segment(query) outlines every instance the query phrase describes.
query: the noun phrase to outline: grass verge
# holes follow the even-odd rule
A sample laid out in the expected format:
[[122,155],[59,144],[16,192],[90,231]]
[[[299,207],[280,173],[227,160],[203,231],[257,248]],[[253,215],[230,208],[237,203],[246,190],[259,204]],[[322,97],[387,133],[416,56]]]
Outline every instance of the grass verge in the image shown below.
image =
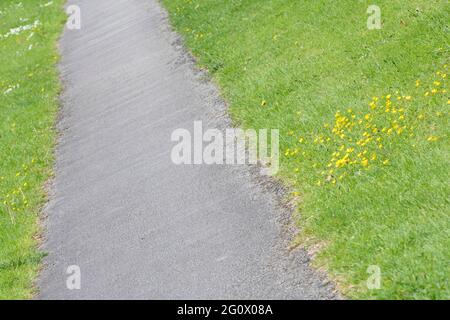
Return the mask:
[[[280,128],[282,155],[280,176],[295,190],[292,196],[298,200],[300,233],[298,241],[308,246],[321,248],[315,259],[316,267],[325,267],[347,297],[375,299],[430,299],[449,298],[450,225],[448,140],[449,90],[448,78],[450,9],[446,0],[380,0],[376,3],[381,9],[382,29],[369,31],[367,24],[369,1],[232,0],[163,0],[175,28],[181,33],[201,66],[207,68],[221,87],[224,96],[230,104],[230,112],[236,124],[248,128]],[[366,286],[374,270],[380,270],[381,280],[379,289]]]
[[30,298],[33,293],[33,281],[37,274],[42,255],[37,249],[40,211],[45,200],[44,183],[50,177],[53,163],[53,148],[55,141],[54,123],[57,111],[60,86],[56,65],[58,58],[56,43],[64,22],[65,16],[62,9],[63,0],[46,1],[26,0],[18,1],[2,0],[0,6],[0,168],[0,299],[21,299]]

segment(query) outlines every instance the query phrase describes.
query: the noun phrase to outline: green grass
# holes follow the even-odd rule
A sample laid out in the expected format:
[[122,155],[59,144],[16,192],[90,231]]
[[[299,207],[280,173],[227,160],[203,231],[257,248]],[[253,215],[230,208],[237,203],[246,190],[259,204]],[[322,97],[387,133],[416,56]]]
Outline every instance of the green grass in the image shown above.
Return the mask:
[[[314,259],[316,267],[325,267],[346,297],[374,299],[450,299],[450,236],[448,112],[448,77],[443,78],[442,73],[449,73],[449,34],[450,8],[446,0],[382,0],[375,2],[381,9],[383,25],[381,30],[368,30],[366,9],[373,1],[229,0],[164,0],[174,26],[181,33],[201,66],[207,68],[217,82],[230,106],[230,112],[236,124],[246,128],[280,128],[282,153],[280,177],[294,189],[293,197],[298,200],[298,223],[301,230],[297,242],[307,246],[319,245],[321,249]],[[370,264],[381,268],[381,288],[368,290],[366,284]],[[379,99],[369,108],[373,95]]]
[[[62,7],[63,0],[54,0],[51,5],[41,6],[51,1],[23,0],[19,1],[1,0],[0,5],[0,78],[0,240],[0,299],[19,299],[30,298],[33,293],[33,281],[37,274],[42,255],[37,249],[39,229],[39,216],[45,200],[44,183],[50,177],[53,160],[53,148],[55,141],[54,124],[57,110],[60,87],[56,64],[58,59],[56,41],[62,29],[65,17]],[[12,28],[33,24],[38,21],[31,29],[7,36]]]

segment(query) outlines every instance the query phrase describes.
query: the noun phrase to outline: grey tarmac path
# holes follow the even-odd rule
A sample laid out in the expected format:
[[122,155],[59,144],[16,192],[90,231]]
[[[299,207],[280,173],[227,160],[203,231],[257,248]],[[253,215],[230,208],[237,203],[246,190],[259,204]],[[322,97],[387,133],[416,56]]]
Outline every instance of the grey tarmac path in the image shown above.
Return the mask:
[[[178,128],[193,130],[194,120],[202,120],[205,126],[222,129],[230,125],[225,106],[213,84],[194,65],[177,35],[171,31],[166,13],[156,0],[72,0],[67,4],[77,4],[81,9],[81,30],[66,30],[60,42],[62,56],[61,73],[64,88],[59,126],[60,136],[56,153],[56,174],[51,186],[50,201],[46,208],[44,251],[48,252],[38,283],[40,299],[334,299],[333,287],[310,268],[308,255],[302,250],[288,250],[290,237],[289,212],[279,205],[280,188],[258,175],[258,171],[248,166],[202,165],[174,165],[171,160],[171,133]],[[72,264],[81,268],[81,290],[70,290],[66,287],[67,269]]]

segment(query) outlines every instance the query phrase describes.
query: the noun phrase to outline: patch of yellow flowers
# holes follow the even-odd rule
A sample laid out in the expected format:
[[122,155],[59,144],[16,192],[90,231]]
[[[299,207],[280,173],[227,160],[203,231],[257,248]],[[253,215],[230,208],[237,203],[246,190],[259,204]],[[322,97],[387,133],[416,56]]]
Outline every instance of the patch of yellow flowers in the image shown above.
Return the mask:
[[[14,218],[15,214],[25,211],[29,207],[29,203],[27,194],[30,189],[29,183],[27,181],[28,176],[31,168],[29,164],[23,164],[21,170],[17,172],[14,176],[15,186],[11,188],[8,192],[0,197],[0,204],[6,211],[9,215],[11,222],[14,223]],[[0,176],[0,187],[6,180],[4,176]],[[37,160],[33,159],[31,161],[31,165],[35,164]]]
[[[398,92],[388,94],[380,97],[374,96],[368,104],[367,111],[362,113],[356,113],[350,108],[343,112],[339,110],[334,116],[334,122],[323,124],[323,130],[312,138],[311,143],[322,150],[326,150],[329,155],[322,164],[316,162],[311,166],[318,169],[319,178],[316,182],[317,185],[336,184],[347,176],[359,176],[363,171],[378,167],[388,166],[390,162],[389,155],[391,149],[386,150],[386,146],[395,147],[398,143],[409,144],[416,135],[426,133],[423,137],[417,136],[428,143],[432,143],[444,138],[432,133],[435,126],[433,119],[448,115],[448,111],[436,111],[435,105],[442,109],[442,104],[450,105],[447,94],[447,64],[442,71],[438,71],[433,78],[432,83],[428,88],[422,89],[421,80],[416,80],[415,85],[417,91],[415,95],[403,95]],[[299,156],[301,148],[287,149],[283,154],[287,157]],[[307,143],[305,137],[297,137],[297,144]],[[287,134],[292,136],[292,130]],[[415,143],[410,146],[415,148]],[[424,100],[419,100],[422,96]]]

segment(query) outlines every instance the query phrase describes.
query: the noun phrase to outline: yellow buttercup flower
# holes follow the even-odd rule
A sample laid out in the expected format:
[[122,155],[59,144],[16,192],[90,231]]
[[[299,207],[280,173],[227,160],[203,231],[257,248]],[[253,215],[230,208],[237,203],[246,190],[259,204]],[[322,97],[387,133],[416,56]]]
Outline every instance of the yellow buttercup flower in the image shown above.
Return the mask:
[[369,163],[367,159],[363,159],[361,162],[361,165],[365,167],[367,167]]

